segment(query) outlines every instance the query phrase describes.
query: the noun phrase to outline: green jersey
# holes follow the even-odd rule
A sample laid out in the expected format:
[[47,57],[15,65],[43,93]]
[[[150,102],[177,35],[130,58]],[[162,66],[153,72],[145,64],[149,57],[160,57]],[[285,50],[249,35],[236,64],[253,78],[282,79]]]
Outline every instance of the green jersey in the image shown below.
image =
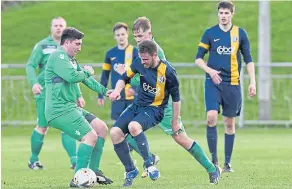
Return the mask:
[[[55,51],[58,47],[59,45],[53,40],[51,36],[48,36],[48,37],[42,40],[36,44],[26,65],[26,74],[30,85],[32,86],[37,83],[38,83],[45,89],[44,75],[44,71],[47,63],[47,61],[51,53]],[[44,98],[45,96],[45,90],[43,90],[42,94],[38,95],[40,97]],[[36,73],[36,69],[38,66],[39,71],[38,72],[38,76]]]
[[45,114],[48,122],[55,118],[60,116],[71,111],[77,107],[76,101],[79,96],[79,88],[78,83],[81,82],[91,89],[105,96],[108,89],[107,89],[100,84],[91,76],[90,72],[81,68],[77,61],[74,57],[70,57],[61,47],[54,52],[50,56],[48,60],[44,75],[45,79],[46,91]]

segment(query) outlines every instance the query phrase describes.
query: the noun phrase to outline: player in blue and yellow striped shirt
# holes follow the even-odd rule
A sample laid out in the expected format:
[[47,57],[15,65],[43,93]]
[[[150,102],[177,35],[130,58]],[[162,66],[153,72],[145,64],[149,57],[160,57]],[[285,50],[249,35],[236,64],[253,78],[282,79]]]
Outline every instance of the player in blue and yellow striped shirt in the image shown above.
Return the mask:
[[[138,56],[138,49],[130,44],[129,45],[128,38],[128,26],[124,23],[120,22],[115,25],[113,29],[114,37],[117,42],[117,46],[114,47],[107,51],[102,69],[102,73],[101,77],[100,82],[103,86],[107,87],[110,74],[111,74],[111,85],[113,89],[121,75],[116,71],[117,64],[125,64],[127,68],[132,64],[133,60],[135,60]],[[120,100],[112,102],[111,113],[111,119],[116,120],[120,115],[129,105],[133,103],[134,95],[135,91],[128,83],[123,91],[122,91]],[[100,93],[98,99],[98,103],[101,107],[104,103],[103,97]]]
[[[224,172],[233,172],[230,162],[232,153],[235,135],[235,117],[240,115],[241,105],[242,101],[240,83],[241,59],[241,53],[247,66],[247,70],[250,77],[249,95],[253,97],[256,93],[255,71],[250,51],[250,46],[246,31],[232,24],[231,20],[233,16],[235,7],[232,2],[223,1],[218,4],[218,11],[219,23],[205,31],[201,40],[196,57],[196,63],[200,68],[206,72],[205,91],[205,102],[207,114],[207,139],[210,152],[212,155],[212,160],[214,164],[218,164],[217,151],[217,132],[216,123],[221,104],[223,112],[225,128],[225,157]],[[208,52],[210,53],[207,65],[203,60],[204,56]]]
[[136,59],[123,75],[121,80],[119,80],[113,92],[109,97],[114,100],[119,96],[120,92],[124,87],[136,73],[140,74],[140,81],[141,83],[138,90],[138,95],[133,104],[128,107],[117,120],[110,132],[116,153],[125,167],[126,173],[124,186],[130,186],[133,184],[133,180],[138,174],[138,170],[135,166],[130,156],[128,144],[125,139],[126,134],[131,134],[134,138],[141,154],[144,160],[144,167],[153,181],[160,177],[160,173],[153,163],[152,157],[149,153],[149,146],[144,132],[158,124],[163,118],[164,114],[164,110],[167,105],[170,94],[173,102],[173,128],[179,128],[179,124],[178,120],[180,113],[180,103],[179,82],[175,70],[168,61],[159,59],[156,43],[150,40],[145,40],[139,44],[139,58]]

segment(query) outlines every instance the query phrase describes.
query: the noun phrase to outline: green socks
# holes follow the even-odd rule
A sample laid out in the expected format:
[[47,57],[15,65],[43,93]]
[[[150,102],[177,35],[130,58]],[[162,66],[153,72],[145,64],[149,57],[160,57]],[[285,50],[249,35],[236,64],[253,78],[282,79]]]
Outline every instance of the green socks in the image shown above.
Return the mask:
[[76,163],[77,159],[76,148],[76,140],[65,133],[62,133],[62,142],[63,146],[67,153],[70,158],[71,165],[77,164]]
[[95,172],[99,170],[99,167],[103,151],[103,149],[105,141],[102,137],[98,137],[95,147],[93,149],[89,165],[89,168]]
[[31,136],[31,150],[32,154],[30,158],[30,162],[32,163],[40,160],[39,159],[38,157],[42,147],[43,143],[44,135],[43,135],[39,133],[35,130],[34,130]]
[[206,169],[208,173],[214,172],[216,171],[216,167],[213,164],[208,158],[198,143],[194,142],[191,148],[188,150],[191,155]]
[[93,147],[83,143],[82,142],[79,146],[78,153],[77,152],[78,159],[77,157],[77,162],[75,170],[75,174],[79,169],[83,168],[87,168],[90,160],[93,149]]

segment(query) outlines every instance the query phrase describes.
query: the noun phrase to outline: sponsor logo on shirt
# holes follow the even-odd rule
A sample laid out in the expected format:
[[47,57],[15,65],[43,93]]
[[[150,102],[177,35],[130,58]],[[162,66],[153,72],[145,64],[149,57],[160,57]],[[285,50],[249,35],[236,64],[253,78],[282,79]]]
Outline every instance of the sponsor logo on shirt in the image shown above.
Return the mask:
[[234,51],[234,49],[232,47],[220,46],[217,48],[217,53],[220,55],[231,55]]
[[146,92],[148,92],[152,94],[156,95],[160,94],[160,90],[162,90],[158,87],[159,88],[155,88],[150,85],[146,83],[143,83],[143,90]]

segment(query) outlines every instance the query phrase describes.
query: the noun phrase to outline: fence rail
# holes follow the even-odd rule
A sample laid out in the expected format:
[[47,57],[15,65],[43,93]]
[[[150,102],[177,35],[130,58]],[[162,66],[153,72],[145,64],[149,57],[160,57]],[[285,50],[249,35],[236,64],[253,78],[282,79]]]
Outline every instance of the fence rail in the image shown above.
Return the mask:
[[[241,84],[242,86],[243,107],[241,116],[237,120],[237,125],[241,127],[253,125],[281,125],[287,127],[292,126],[292,63],[272,63],[271,67],[282,67],[291,69],[291,71],[286,74],[271,74],[271,88],[272,86],[271,103],[272,106],[271,110],[272,116],[270,120],[258,120],[259,116],[259,102],[258,98],[251,98],[247,96],[248,80],[249,77],[245,74],[242,74]],[[32,125],[36,124],[35,105],[31,89],[27,81],[25,76],[15,75],[5,75],[1,77],[2,85],[2,94],[1,98],[2,110],[1,125]],[[182,117],[185,125],[197,125],[206,124],[206,118],[204,102],[204,74],[179,74],[180,85],[182,101]],[[95,103],[97,95],[93,92],[88,90],[84,87],[82,87],[82,91],[87,102],[86,110],[87,109],[102,119],[106,120],[109,118],[110,106],[109,100],[103,108],[97,107],[97,103]],[[25,68],[25,64],[1,64],[2,69],[20,68]],[[182,68],[194,67],[194,63],[178,63],[172,66]],[[91,65],[94,67],[99,67],[103,64],[97,63],[89,63],[85,65]],[[218,124],[222,124],[222,119],[220,119]],[[109,119],[107,123],[113,123]]]
[[[262,65],[255,64],[255,66],[266,67],[277,67],[279,68],[288,67],[292,68],[292,62],[273,62],[273,63]],[[5,64],[1,64],[1,69],[18,68],[25,68],[26,65],[22,63],[8,63],[10,64],[3,63]],[[173,66],[177,68],[184,68],[197,66],[193,63],[187,62],[182,62],[180,63],[172,63]],[[101,63],[92,63],[88,62],[90,63],[81,63],[81,65],[88,65],[97,68],[101,68],[103,64]],[[245,66],[245,64],[241,64],[244,66]]]

